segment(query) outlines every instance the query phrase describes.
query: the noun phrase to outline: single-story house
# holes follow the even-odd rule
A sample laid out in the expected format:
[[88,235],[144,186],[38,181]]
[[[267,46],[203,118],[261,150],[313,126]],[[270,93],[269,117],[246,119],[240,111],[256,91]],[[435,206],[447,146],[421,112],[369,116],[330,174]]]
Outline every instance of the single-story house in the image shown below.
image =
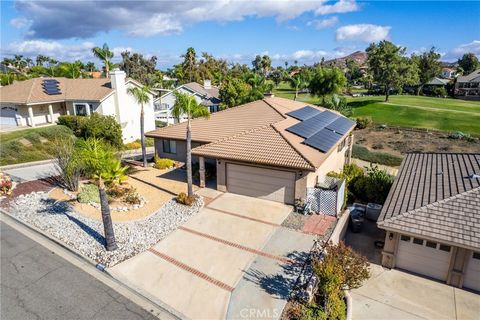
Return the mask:
[[[142,85],[132,79],[127,79],[124,71],[116,70],[110,72],[110,78],[94,79],[72,79],[60,77],[36,78],[17,82],[0,88],[0,127],[31,127],[51,123],[55,123],[60,115],[76,115],[87,116],[94,112],[104,115],[112,115],[121,124],[124,143],[130,142],[140,138],[140,104],[127,92],[128,88]],[[155,129],[153,98],[152,93],[150,101],[144,105],[145,115],[145,132]]]
[[382,265],[389,268],[399,268],[445,282],[450,285],[480,291],[480,154],[432,153],[410,153],[404,159],[377,222],[378,227],[386,231],[385,245],[382,254]]
[[480,96],[480,69],[479,69],[465,76],[458,76],[455,85],[455,95],[461,96],[465,96],[479,98]]
[[[192,133],[192,153],[194,162],[199,162],[201,187],[205,185],[205,161],[216,167],[216,186],[218,190],[290,204],[294,203],[296,199],[305,199],[307,190],[317,185],[318,180],[326,176],[328,172],[341,170],[350,159],[355,123],[339,114],[325,109],[292,100],[272,96],[212,114],[209,118],[196,118],[191,121]],[[184,122],[147,132],[146,136],[154,138],[156,151],[159,157],[185,161],[186,157],[186,123]]]
[[[211,81],[209,80],[204,80],[203,86],[196,82],[192,82],[181,85],[175,89],[164,94],[154,100],[155,110],[155,118],[168,124],[173,124],[179,121],[172,116],[172,110],[176,100],[175,92],[178,92],[194,96],[197,102],[207,107],[210,113],[219,111],[220,105],[219,91],[218,87],[212,86]],[[185,115],[179,119],[181,122],[186,120]]]

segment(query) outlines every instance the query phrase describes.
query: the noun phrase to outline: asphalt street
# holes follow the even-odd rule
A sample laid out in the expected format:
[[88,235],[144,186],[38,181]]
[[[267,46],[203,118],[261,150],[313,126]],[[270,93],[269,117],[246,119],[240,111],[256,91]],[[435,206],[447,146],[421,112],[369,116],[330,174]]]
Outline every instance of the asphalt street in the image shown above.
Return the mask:
[[109,287],[64,259],[0,221],[0,236],[1,262],[0,285],[1,289],[0,312],[2,320],[55,319],[154,319],[157,318]]

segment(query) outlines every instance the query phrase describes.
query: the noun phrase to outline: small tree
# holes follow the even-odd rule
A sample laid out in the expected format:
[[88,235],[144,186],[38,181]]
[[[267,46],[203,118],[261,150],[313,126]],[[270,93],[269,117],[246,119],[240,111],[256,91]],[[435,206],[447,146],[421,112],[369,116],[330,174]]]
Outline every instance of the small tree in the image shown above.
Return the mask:
[[60,178],[62,183],[68,190],[73,191],[77,191],[79,186],[79,181],[81,174],[82,168],[81,163],[75,143],[75,139],[70,137],[68,138],[61,138],[55,140],[53,149],[55,160],[56,167],[58,168]]
[[467,75],[479,68],[480,68],[480,64],[479,60],[475,54],[473,53],[467,53],[462,56],[462,58],[457,61],[459,69],[461,69],[464,75]]
[[92,52],[94,56],[101,60],[104,64],[105,71],[106,77],[109,77],[109,72],[112,65],[111,60],[113,58],[114,54],[109,48],[107,44],[106,43],[100,48],[101,47],[96,47],[92,48]]
[[117,249],[113,227],[105,184],[109,183],[115,179],[121,179],[117,176],[125,173],[121,172],[118,174],[112,174],[112,172],[119,172],[114,168],[116,168],[119,160],[115,158],[112,150],[99,139],[95,138],[89,138],[86,140],[81,140],[79,144],[79,153],[86,172],[98,185],[101,209],[102,220],[104,227],[104,234],[106,242],[106,247],[107,251],[113,251]]
[[412,55],[412,61],[417,65],[419,74],[419,83],[416,91],[416,95],[419,95],[424,85],[428,82],[434,77],[438,76],[441,72],[441,63],[439,60],[441,56],[436,51],[433,46],[428,52],[425,52],[420,55]]
[[133,87],[128,89],[128,93],[134,97],[137,102],[141,105],[140,118],[140,127],[142,152],[143,162],[143,167],[147,167],[146,151],[144,131],[144,104],[149,102],[151,97],[150,90],[149,86],[144,86],[140,87]]
[[188,195],[189,197],[193,196],[192,168],[191,157],[191,119],[199,117],[204,117],[208,118],[210,115],[207,108],[198,104],[193,96],[187,94],[183,94],[177,91],[175,94],[176,100],[174,106],[172,110],[172,115],[178,119],[184,115],[188,116],[187,117],[186,139],[187,141],[187,156],[186,160],[187,172]]
[[340,93],[345,86],[347,81],[343,73],[340,69],[336,68],[330,68],[318,67],[314,70],[312,78],[309,84],[310,93],[317,96],[322,97],[323,100],[326,95]]

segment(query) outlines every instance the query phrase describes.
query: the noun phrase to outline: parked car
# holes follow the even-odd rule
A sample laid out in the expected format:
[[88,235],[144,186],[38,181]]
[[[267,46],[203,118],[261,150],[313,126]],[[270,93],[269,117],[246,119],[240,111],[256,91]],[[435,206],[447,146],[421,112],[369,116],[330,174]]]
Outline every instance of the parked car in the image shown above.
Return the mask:
[[355,207],[350,211],[349,224],[351,231],[356,233],[361,232],[365,219],[366,212],[365,208],[361,207]]

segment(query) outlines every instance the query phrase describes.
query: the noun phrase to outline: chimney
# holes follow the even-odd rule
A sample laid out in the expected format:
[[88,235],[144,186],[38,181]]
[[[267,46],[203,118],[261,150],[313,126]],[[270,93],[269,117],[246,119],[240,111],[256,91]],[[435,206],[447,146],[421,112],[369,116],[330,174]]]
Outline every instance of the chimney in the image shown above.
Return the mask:
[[117,121],[121,124],[128,120],[126,118],[129,113],[124,111],[128,106],[128,101],[129,101],[127,92],[126,79],[126,75],[124,71],[117,69],[112,70],[114,71],[110,71],[110,76],[111,86],[115,91],[115,95],[116,115]]
[[204,82],[204,89],[206,89],[207,90],[212,88],[211,84],[211,80],[204,79],[206,80],[202,81]]

